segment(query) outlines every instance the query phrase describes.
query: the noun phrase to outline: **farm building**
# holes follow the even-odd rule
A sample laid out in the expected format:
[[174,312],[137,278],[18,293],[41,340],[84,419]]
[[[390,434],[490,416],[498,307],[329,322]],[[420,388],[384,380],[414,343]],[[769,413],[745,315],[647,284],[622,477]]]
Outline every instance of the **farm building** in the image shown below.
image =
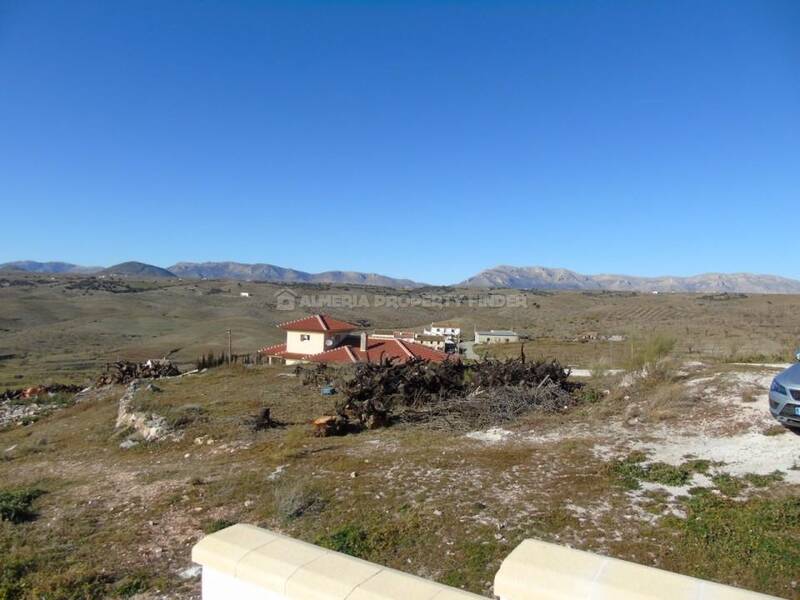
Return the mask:
[[425,346],[441,351],[450,353],[457,351],[457,343],[454,338],[444,335],[434,335],[418,334],[415,339],[416,342]]
[[475,344],[490,344],[515,342],[519,341],[519,334],[510,330],[491,330],[487,331],[475,331]]
[[421,359],[440,362],[448,358],[447,354],[414,342],[393,338],[370,338],[364,331],[359,335],[353,334],[360,328],[356,325],[325,315],[317,314],[301,319],[280,324],[279,328],[286,332],[286,342],[263,348],[258,352],[271,363],[276,362],[286,364],[309,362],[346,363],[365,362],[378,362],[389,359],[405,362],[412,359]]
[[414,342],[418,334],[412,331],[394,330],[373,330],[369,335],[370,339],[397,339]]

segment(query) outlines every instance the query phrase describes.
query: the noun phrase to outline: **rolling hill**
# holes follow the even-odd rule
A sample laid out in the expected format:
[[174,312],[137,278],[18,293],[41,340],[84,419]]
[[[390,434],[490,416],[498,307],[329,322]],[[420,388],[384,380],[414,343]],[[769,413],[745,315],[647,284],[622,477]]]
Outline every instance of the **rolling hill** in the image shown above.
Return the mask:
[[13,270],[40,273],[51,273],[55,274],[66,273],[71,273],[88,274],[100,271],[102,267],[87,267],[65,262],[41,262],[25,260],[26,261],[15,261],[0,264],[0,271],[7,270]]
[[147,279],[154,278],[174,278],[177,276],[168,270],[156,266],[134,261],[129,261],[112,266],[102,270],[99,274],[107,276],[112,276],[134,278],[143,278]]
[[564,269],[535,266],[531,267],[517,267],[504,265],[482,271],[457,285],[461,287],[560,290],[596,290],[644,292],[723,293],[800,293],[800,281],[777,276],[745,273],[709,273],[684,277],[671,276],[647,277],[607,274],[587,275]]
[[169,267],[169,271],[180,277],[189,278],[224,279],[279,282],[286,283],[335,283],[369,285],[388,287],[413,288],[423,285],[408,279],[395,278],[373,273],[365,273],[349,271],[330,271],[319,273],[311,273],[264,263],[250,264],[231,262],[205,262],[201,263],[187,262],[181,262]]

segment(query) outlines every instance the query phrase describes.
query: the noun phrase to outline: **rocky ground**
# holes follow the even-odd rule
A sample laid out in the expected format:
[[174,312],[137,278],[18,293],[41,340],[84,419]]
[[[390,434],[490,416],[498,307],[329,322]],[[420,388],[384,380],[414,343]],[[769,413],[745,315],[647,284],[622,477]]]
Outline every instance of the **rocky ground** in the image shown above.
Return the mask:
[[[160,391],[141,389],[132,406],[160,415],[181,434],[125,446],[133,432],[115,427],[125,387],[117,386],[41,417],[37,422],[0,431],[0,480],[3,488],[43,490],[32,506],[37,516],[23,523],[0,522],[0,553],[8,558],[0,576],[0,590],[17,590],[17,597],[198,597],[200,583],[189,559],[191,545],[208,532],[234,522],[249,522],[490,596],[492,576],[503,557],[522,539],[535,537],[796,599],[800,530],[800,437],[776,424],[767,413],[766,391],[777,368],[693,363],[639,377],[610,374],[587,383],[595,393],[564,415],[531,415],[505,427],[463,434],[407,424],[336,438],[309,438],[307,421],[330,410],[333,400],[301,385],[282,368],[224,369],[156,384]],[[251,427],[252,416],[267,404],[281,426],[256,433]]]

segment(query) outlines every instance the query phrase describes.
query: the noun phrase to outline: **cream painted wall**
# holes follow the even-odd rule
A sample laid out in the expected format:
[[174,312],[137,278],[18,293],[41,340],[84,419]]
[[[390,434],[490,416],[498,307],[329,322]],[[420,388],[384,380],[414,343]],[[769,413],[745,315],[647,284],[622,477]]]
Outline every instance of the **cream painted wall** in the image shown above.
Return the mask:
[[[325,350],[325,343],[326,335],[323,333],[314,333],[294,331],[288,331],[286,341],[288,352],[303,354],[316,354]],[[308,336],[309,339],[301,340],[301,336]]]
[[[288,331],[286,341],[288,352],[303,354],[317,354],[321,352],[335,348],[344,338],[346,334],[340,333],[333,334],[329,333],[310,332]],[[301,336],[308,336],[309,339],[301,341]],[[332,340],[332,345],[326,345],[326,340]]]

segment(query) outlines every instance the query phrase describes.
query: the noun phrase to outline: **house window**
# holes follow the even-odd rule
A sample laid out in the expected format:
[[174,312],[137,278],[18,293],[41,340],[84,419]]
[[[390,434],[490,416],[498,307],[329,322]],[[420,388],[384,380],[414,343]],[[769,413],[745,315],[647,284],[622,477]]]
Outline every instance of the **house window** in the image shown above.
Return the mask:
[[301,334],[300,337],[300,341],[306,341],[310,340],[310,335],[306,334]]

